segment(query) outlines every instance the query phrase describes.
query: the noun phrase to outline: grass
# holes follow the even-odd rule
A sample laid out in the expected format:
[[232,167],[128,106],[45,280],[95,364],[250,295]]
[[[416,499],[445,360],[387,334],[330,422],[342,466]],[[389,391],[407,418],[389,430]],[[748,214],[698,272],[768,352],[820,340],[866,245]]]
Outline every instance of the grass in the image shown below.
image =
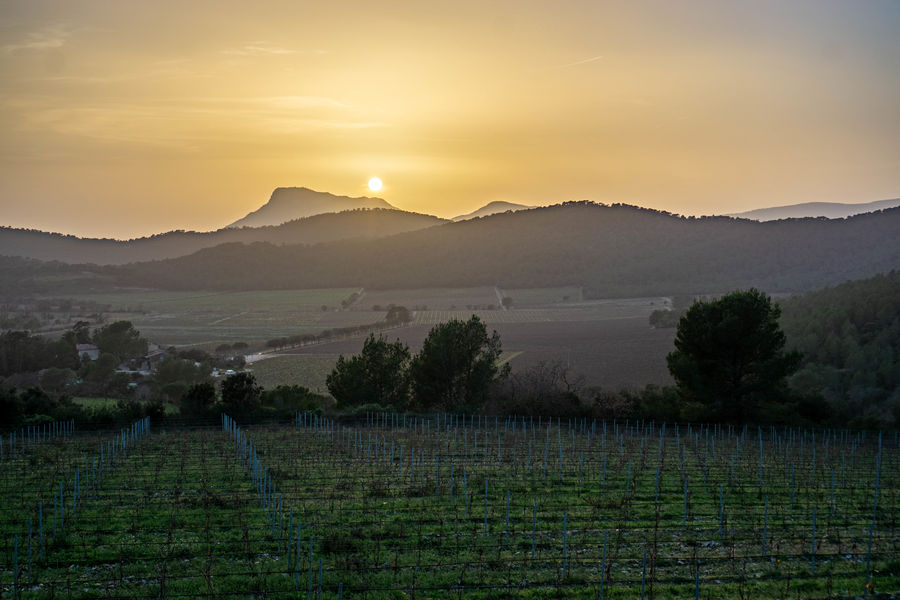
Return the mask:
[[[72,402],[85,408],[96,409],[115,409],[117,405],[121,400],[116,398],[79,397],[73,397]],[[179,408],[173,404],[167,403],[165,406],[165,411],[167,415],[179,414]]]
[[[883,593],[900,591],[896,523],[900,452],[893,434],[882,441],[879,496],[869,568],[867,562],[879,442],[870,434],[838,431],[762,430],[762,481],[757,429],[738,431],[628,423],[589,423],[432,417],[427,420],[375,414],[353,428],[306,418],[299,427],[251,427],[232,434],[205,428],[156,430],[128,450],[96,485],[88,486],[74,518],[68,511],[65,531],[41,540],[27,534],[27,520],[63,481],[71,511],[73,471],[116,434],[82,434],[31,448],[24,455],[0,463],[1,594],[12,596],[12,535],[19,535],[19,588],[21,598],[193,595],[235,597],[307,594],[311,565],[313,595],[317,596],[322,561],[322,598],[336,598],[341,583],[343,598],[597,598],[602,577],[605,598],[693,598],[698,567],[701,598],[831,598],[861,595],[867,576]],[[812,509],[816,509],[815,568],[812,549]],[[32,540],[31,570],[26,567],[26,541]],[[259,462],[248,460],[251,441]],[[297,526],[301,536],[297,562]]]
[[250,369],[259,384],[268,390],[279,385],[299,385],[319,393],[327,393],[325,382],[327,375],[333,370],[338,354],[293,354],[275,356],[253,363]]
[[85,408],[89,408],[93,409],[98,408],[115,408],[120,399],[114,398],[84,397],[73,397],[72,399],[73,403],[77,404]]

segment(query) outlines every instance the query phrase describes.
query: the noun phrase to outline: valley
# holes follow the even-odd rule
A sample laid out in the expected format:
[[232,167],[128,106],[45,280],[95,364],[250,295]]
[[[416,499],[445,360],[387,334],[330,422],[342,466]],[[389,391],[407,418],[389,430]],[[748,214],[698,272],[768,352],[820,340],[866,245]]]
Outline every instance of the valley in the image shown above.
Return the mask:
[[[406,306],[414,318],[408,325],[383,330],[387,339],[398,339],[417,350],[431,327],[454,318],[464,320],[473,314],[501,335],[505,352],[516,355],[509,361],[514,370],[542,363],[562,363],[587,386],[611,389],[643,387],[646,383],[665,384],[672,382],[665,367],[665,354],[671,350],[673,329],[652,329],[647,323],[651,311],[671,305],[668,297],[585,300],[579,287],[501,289],[502,296],[513,299],[510,310],[501,310],[493,287],[367,291],[356,288],[222,292],[176,292],[141,290],[122,290],[101,294],[74,295],[73,300],[104,307],[103,318],[108,321],[129,320],[155,345],[180,348],[196,347],[213,353],[220,344],[248,343],[247,354],[254,357],[252,369],[269,388],[279,384],[295,384],[325,392],[324,380],[338,356],[358,353],[366,334],[349,332],[278,352],[265,345],[269,339],[295,335],[321,336],[325,332],[379,322],[389,305]],[[347,308],[342,306],[353,294],[363,293]]]

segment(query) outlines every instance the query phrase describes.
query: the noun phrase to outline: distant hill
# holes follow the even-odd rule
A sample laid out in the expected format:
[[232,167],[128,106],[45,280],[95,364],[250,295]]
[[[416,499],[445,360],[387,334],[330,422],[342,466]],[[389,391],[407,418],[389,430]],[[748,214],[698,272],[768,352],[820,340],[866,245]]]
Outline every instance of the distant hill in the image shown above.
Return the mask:
[[336,212],[362,208],[374,208],[391,209],[396,208],[380,198],[339,196],[302,187],[291,187],[289,188],[276,188],[267,203],[257,210],[227,226],[226,228],[276,226],[289,221],[325,213]]
[[822,217],[833,219],[845,218],[851,216],[900,206],[900,198],[859,204],[816,202],[758,209],[740,213],[731,214],[728,216],[764,221],[793,218]]
[[515,211],[533,208],[532,206],[523,205],[519,204],[502,201],[494,201],[470,213],[454,217],[452,221],[461,221],[509,211]]
[[276,246],[268,243],[220,245],[182,258],[103,269],[102,274],[119,285],[181,289],[279,289],[356,286],[378,288],[453,287],[495,285],[505,288],[580,285],[595,297],[715,293],[754,286],[769,292],[801,292],[900,268],[900,207],[841,220],[807,219],[761,222],[723,217],[686,217],[625,205],[607,206],[580,201],[453,223],[374,240],[351,240],[306,246]]
[[290,221],[280,225],[252,228],[231,228],[206,233],[177,231],[126,241],[84,238],[40,231],[0,227],[0,255],[28,257],[48,261],[54,260],[69,263],[92,263],[100,265],[150,261],[183,256],[224,243],[243,243],[266,242],[274,244],[311,244],[353,238],[376,238],[430,227],[447,222],[437,217],[389,209],[359,209],[338,213],[328,213]]

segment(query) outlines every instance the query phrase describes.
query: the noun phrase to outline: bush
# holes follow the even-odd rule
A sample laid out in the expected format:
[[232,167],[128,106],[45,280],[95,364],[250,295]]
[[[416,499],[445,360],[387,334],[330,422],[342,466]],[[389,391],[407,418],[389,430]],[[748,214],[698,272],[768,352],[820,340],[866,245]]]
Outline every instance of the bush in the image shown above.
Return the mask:
[[280,385],[271,390],[266,390],[261,393],[261,402],[264,407],[271,407],[281,411],[291,412],[301,411],[305,412],[314,411],[323,408],[328,400],[325,396],[315,393],[304,387],[296,385]]

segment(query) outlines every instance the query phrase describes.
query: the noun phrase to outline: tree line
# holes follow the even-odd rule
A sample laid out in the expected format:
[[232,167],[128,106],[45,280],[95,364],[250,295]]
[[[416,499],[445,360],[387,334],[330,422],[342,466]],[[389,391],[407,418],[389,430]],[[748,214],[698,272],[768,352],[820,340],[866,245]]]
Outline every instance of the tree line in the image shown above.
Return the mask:
[[790,385],[798,394],[819,399],[819,408],[832,422],[848,424],[860,427],[893,426],[900,424],[900,271],[893,270],[887,273],[863,280],[852,281],[780,302],[783,312],[781,321],[790,345],[803,354],[801,366],[790,379]]
[[[354,336],[386,328],[395,327],[407,324],[412,321],[412,315],[406,307],[390,305],[385,316],[382,320],[373,323],[351,326],[326,329],[317,334],[308,333],[277,337],[266,341],[266,347],[276,350],[280,350],[330,340],[347,336]],[[354,302],[358,295],[355,291],[351,296]]]

